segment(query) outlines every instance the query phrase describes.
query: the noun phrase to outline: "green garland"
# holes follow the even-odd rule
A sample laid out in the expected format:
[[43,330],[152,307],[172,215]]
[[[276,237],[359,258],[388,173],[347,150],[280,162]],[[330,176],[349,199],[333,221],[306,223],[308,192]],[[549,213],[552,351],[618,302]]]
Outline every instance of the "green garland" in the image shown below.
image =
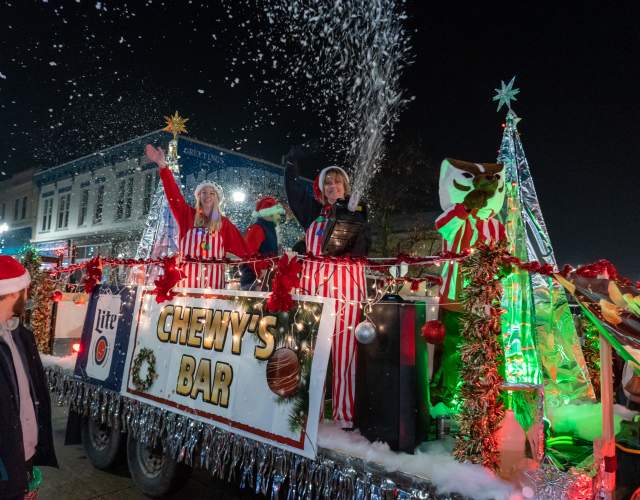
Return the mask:
[[[134,359],[132,369],[132,377],[134,385],[141,391],[145,391],[150,388],[157,375],[155,367],[156,363],[156,358],[154,352],[148,348],[142,348]],[[140,374],[141,367],[144,362],[147,362],[148,366],[147,371],[147,375],[145,379],[141,379]]]
[[461,371],[462,385],[460,390],[461,410],[458,416],[459,429],[453,453],[459,461],[479,463],[492,470],[497,471],[499,464],[499,453],[496,435],[504,416],[504,409],[500,394],[501,386],[504,381],[503,374],[504,352],[500,341],[501,331],[501,310],[500,306],[502,287],[498,276],[503,269],[503,257],[505,249],[505,242],[492,247],[483,246],[475,249],[474,253],[462,262],[461,271],[467,285],[462,294],[463,308],[464,312],[462,316]]

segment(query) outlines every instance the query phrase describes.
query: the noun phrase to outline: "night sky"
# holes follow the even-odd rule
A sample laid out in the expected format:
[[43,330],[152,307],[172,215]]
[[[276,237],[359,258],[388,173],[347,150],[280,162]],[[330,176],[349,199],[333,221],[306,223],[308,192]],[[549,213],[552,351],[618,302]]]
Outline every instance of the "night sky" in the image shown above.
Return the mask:
[[[640,30],[636,27],[640,12],[629,2],[603,3],[527,2],[487,5],[415,0],[406,4],[414,62],[402,75],[406,97],[416,97],[406,106],[396,130],[396,139],[419,135],[436,170],[445,155],[472,161],[494,161],[501,137],[504,109],[497,113],[492,97],[494,88],[514,75],[521,91],[513,107],[522,119],[518,127],[559,263],[581,264],[608,257],[628,276],[639,279],[640,217],[638,180],[640,151]],[[323,133],[316,110],[291,96],[301,90],[299,81],[292,81],[293,93],[269,90],[257,70],[265,64],[255,59],[264,42],[255,23],[243,24],[255,18],[247,2],[165,1],[55,1],[11,0],[0,5],[0,121],[0,180],[22,168],[52,166],[162,127],[164,116],[176,110],[189,118],[189,136],[276,162],[293,145],[316,138]],[[286,77],[286,65],[272,70]]]

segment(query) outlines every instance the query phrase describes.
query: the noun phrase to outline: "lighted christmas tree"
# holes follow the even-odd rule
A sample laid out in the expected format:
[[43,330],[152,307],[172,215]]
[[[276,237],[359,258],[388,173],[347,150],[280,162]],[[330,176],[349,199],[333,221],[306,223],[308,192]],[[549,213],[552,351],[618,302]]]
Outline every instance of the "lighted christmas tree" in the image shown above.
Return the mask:
[[[178,240],[179,232],[176,220],[171,213],[162,183],[158,183],[151,204],[145,228],[136,253],[136,259],[143,259],[158,258],[178,253]],[[179,116],[177,111],[173,116],[165,117],[166,123],[164,130],[173,134],[173,138],[169,143],[166,161],[178,184],[180,184],[179,173],[179,157],[177,151],[177,138],[179,134],[187,132],[185,124],[188,119]],[[152,266],[145,275],[145,283],[150,284],[154,282],[157,272],[157,266]]]
[[[537,273],[530,273],[515,269],[504,281],[503,309],[507,311],[503,316],[502,324],[503,340],[506,361],[505,378],[510,383],[540,383],[544,377],[545,399],[564,403],[576,399],[593,399],[594,395],[573,319],[563,288],[550,278]],[[499,101],[498,111],[503,104],[508,108],[498,159],[505,167],[507,197],[502,212],[511,254],[525,261],[536,261],[558,267],[517,127],[520,119],[511,108],[511,104],[519,90],[513,88],[513,78],[507,86],[503,82],[494,99]]]

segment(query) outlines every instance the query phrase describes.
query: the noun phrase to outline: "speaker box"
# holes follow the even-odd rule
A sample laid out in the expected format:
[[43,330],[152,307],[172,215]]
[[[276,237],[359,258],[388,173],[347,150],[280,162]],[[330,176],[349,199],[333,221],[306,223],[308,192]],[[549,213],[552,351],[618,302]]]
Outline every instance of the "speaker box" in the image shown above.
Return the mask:
[[356,376],[356,424],[364,436],[372,442],[378,440],[388,443],[392,450],[413,453],[415,446],[424,439],[427,430],[419,423],[417,395],[416,368],[416,309],[413,303],[405,301],[397,295],[385,296],[382,301],[373,306],[369,318],[376,327],[377,334],[373,342],[366,345],[358,344],[358,362]]

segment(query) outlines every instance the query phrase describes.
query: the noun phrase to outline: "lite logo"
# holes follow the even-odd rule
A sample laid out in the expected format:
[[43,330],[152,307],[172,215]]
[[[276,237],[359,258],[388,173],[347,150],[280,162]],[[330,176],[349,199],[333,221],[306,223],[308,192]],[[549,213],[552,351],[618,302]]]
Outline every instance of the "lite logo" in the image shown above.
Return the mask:
[[96,316],[96,325],[94,331],[101,334],[105,330],[113,330],[116,328],[118,317],[118,315],[112,313],[108,310],[97,309]]
[[91,341],[87,363],[86,371],[87,375],[95,379],[105,381],[109,376],[114,354],[115,340],[120,316],[121,298],[116,295],[101,295],[97,301],[93,325]]

